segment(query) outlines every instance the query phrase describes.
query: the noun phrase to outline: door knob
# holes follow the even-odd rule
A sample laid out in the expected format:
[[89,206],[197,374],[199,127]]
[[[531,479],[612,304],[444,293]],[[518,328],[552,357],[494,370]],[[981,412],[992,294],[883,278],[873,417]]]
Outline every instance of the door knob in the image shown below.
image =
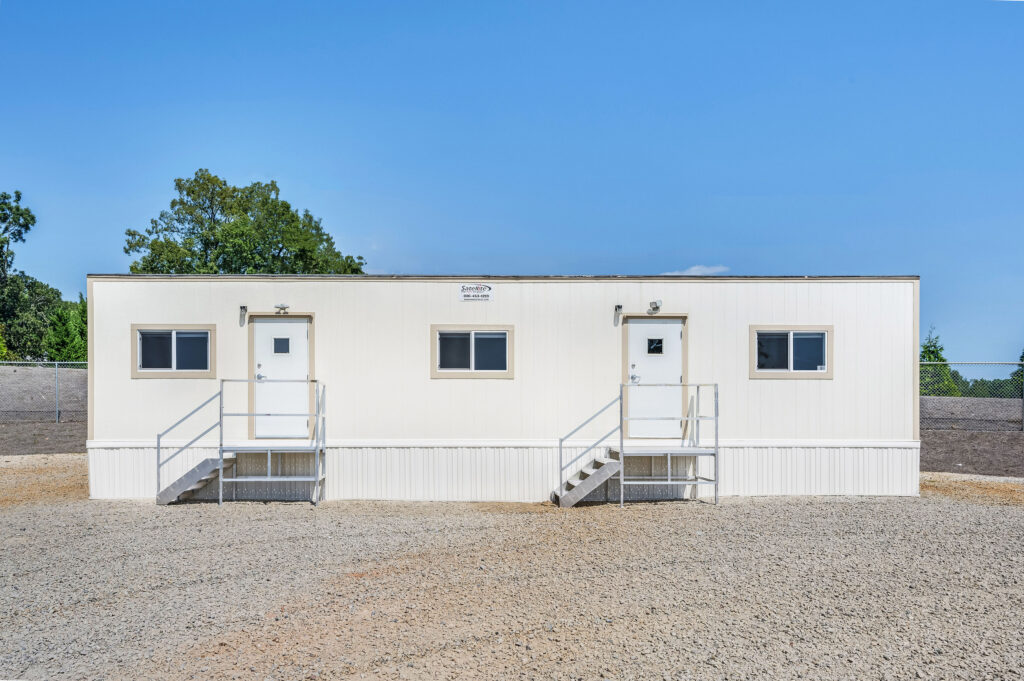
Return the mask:
[[635,374],[630,374],[629,378],[632,383],[638,383],[639,381],[639,376]]
[[255,377],[256,380],[262,380],[266,378],[266,376],[260,373],[257,373]]

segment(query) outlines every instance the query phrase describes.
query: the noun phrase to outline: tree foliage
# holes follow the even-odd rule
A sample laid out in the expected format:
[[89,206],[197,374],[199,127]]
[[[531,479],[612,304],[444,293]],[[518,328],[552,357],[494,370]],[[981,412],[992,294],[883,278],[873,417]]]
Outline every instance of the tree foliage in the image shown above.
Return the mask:
[[0,285],[6,280],[12,267],[14,255],[12,248],[13,243],[24,242],[26,233],[35,225],[36,218],[30,209],[21,205],[22,195],[20,191],[15,190],[13,196],[6,192],[0,193]]
[[12,272],[0,286],[0,323],[11,359],[37,360],[43,358],[44,354],[43,340],[47,333],[51,318],[56,309],[63,304],[60,291],[22,272]]
[[35,224],[36,219],[31,210],[21,204],[22,193],[15,191],[12,195],[6,192],[0,193],[0,360],[40,360],[44,357],[69,361],[86,359],[86,302],[80,295],[78,303],[63,301],[59,290],[13,268],[13,243],[24,243],[26,235]]
[[[922,363],[920,378],[921,395],[926,396],[994,398],[1021,398],[1024,387],[1024,366],[1019,367],[1006,378],[965,378],[960,372],[946,364],[930,365]],[[921,347],[920,362],[947,362],[939,337],[932,326]],[[1019,361],[1024,363],[1024,352],[1022,352]]]
[[279,197],[279,189],[275,182],[264,183],[256,182],[244,187],[235,187],[205,169],[199,169],[192,178],[177,178],[174,183],[177,196],[143,232],[131,229],[126,230],[125,254],[140,256],[130,266],[131,272],[175,274],[214,273],[257,273],[302,274],[311,273],[362,274],[365,262],[362,257],[343,255],[337,250],[333,239],[322,227],[321,220],[305,210],[300,213]]
[[54,361],[86,361],[87,353],[86,317],[82,315],[85,305],[85,301],[81,296],[78,303],[62,301],[61,305],[57,305],[50,316],[48,328],[42,342],[42,348],[47,359]]
[[[928,396],[962,396],[960,388],[952,378],[949,366],[945,364],[933,365],[922,364],[920,378],[920,394]],[[920,357],[920,362],[945,362],[944,349],[934,327],[930,327],[926,340],[921,344]]]
[[[1006,378],[997,378],[993,379],[979,378],[969,379],[965,378],[955,369],[950,372],[953,381],[962,395],[968,397],[1001,398],[1022,398],[1022,374],[1024,374],[1024,366],[1019,366]],[[1024,351],[1018,361],[1024,362]]]
[[1017,393],[1024,396],[1024,349],[1022,351],[1018,361],[1022,363],[1016,370],[1012,372],[1010,378]]

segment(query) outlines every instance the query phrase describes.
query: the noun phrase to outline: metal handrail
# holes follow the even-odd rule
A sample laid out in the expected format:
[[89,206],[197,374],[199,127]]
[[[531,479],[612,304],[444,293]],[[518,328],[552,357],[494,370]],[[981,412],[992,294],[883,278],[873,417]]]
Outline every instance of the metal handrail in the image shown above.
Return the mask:
[[634,386],[645,387],[712,387],[718,384],[713,383],[623,383],[623,387],[632,387]]
[[250,412],[226,412],[222,415],[227,417],[246,416],[268,416],[275,417],[279,416],[290,417],[299,417],[314,418],[318,415],[316,412],[310,413],[306,412],[302,413]]
[[693,421],[714,420],[714,417],[710,416],[665,416],[661,417],[623,417],[625,421],[634,420],[658,420],[681,421]]
[[[220,379],[220,389],[156,436],[156,478],[157,494],[161,493],[161,470],[164,465],[214,430],[218,429],[218,447],[220,462],[221,489],[223,485],[224,417],[246,416],[256,417],[287,416],[313,418],[314,430],[311,441],[318,446],[315,464],[317,479],[315,494],[319,493],[319,480],[324,462],[319,454],[326,446],[325,432],[326,426],[325,401],[326,387],[316,379]],[[313,413],[230,412],[224,412],[224,383],[300,383],[314,385],[315,407]],[[162,459],[162,441],[165,436],[194,416],[215,400],[219,400],[218,421],[207,428],[177,449],[166,461]]]
[[220,379],[220,383],[294,383],[315,384],[319,383],[319,379],[276,379],[255,378],[251,379]]
[[[217,392],[165,430],[157,434],[156,439],[156,473],[157,495],[161,490],[161,466],[165,463],[161,461],[161,442],[162,438],[198,412],[214,400],[221,396],[222,390]],[[218,424],[214,424],[183,447],[179,448],[168,460],[172,459],[178,455],[182,450],[195,442],[201,437],[207,434],[215,428]]]
[[[701,421],[714,421],[714,479],[705,482],[714,482],[715,504],[718,500],[719,452],[719,404],[717,383],[681,383],[620,383],[618,396],[603,406],[564,436],[560,437],[558,445],[559,469],[559,480],[558,495],[564,494],[566,482],[566,467],[573,464],[588,454],[618,431],[619,437],[619,447],[620,465],[619,471],[620,493],[620,505],[624,503],[625,469],[624,439],[626,421],[679,421],[680,425],[690,422],[696,423],[693,436],[695,447],[701,447],[700,426]],[[645,417],[639,416],[627,416],[624,410],[626,391],[632,387],[656,387],[695,388],[692,417],[687,407],[686,415]],[[619,405],[619,418],[618,425],[592,443],[569,461],[565,462],[564,445],[567,440],[596,419],[616,403]],[[702,388],[712,388],[714,397],[714,413],[711,417],[702,415],[700,408],[700,394]],[[689,478],[673,480],[670,461],[665,482],[669,484],[686,484]],[[680,439],[681,445],[685,447],[686,437],[686,430],[681,428]]]
[[620,394],[567,434],[559,438],[558,450],[559,454],[559,494],[563,493],[562,491],[565,485],[565,468],[563,448],[566,440],[594,420],[610,407],[617,403],[620,403],[620,424],[607,434],[596,441],[585,450],[570,461],[570,465],[587,453],[592,450],[617,431],[621,429],[621,419],[622,415],[621,404],[621,389]]
[[166,429],[157,436],[159,438],[165,435],[178,426],[197,412],[215,399],[220,395],[220,391],[219,391],[213,395],[176,422],[176,423]]
[[562,440],[566,440],[591,422],[607,409],[619,401],[620,397],[616,397],[610,402],[601,408],[585,421],[561,438]]
[[[623,459],[623,463],[619,470],[620,496],[620,507],[624,504],[625,472],[623,448],[624,424],[628,420],[647,421],[663,420],[695,423],[694,445],[701,447],[700,427],[701,421],[714,420],[714,441],[713,445],[714,455],[714,502],[718,504],[719,457],[719,388],[717,383],[686,384],[681,382],[653,384],[629,383],[620,384],[620,398],[624,397],[626,388],[638,386],[643,387],[666,387],[695,388],[694,403],[694,416],[642,417],[627,417],[620,410],[620,422],[623,426],[620,430],[620,455]],[[701,388],[713,388],[714,412],[713,416],[701,416],[700,403]],[[692,480],[686,479],[673,481],[671,474],[671,457],[669,454],[665,483],[672,484],[686,484]],[[685,443],[685,430],[681,429],[680,439],[681,445]],[[640,482],[651,484],[651,479]]]
[[[220,421],[219,446],[218,505],[223,504],[224,464],[224,445],[223,422],[225,416],[234,417],[241,416],[252,417],[259,416],[263,417],[276,416],[306,417],[313,419],[313,432],[309,438],[314,450],[314,505],[318,502],[321,491],[320,482],[325,462],[320,452],[325,453],[326,440],[325,436],[326,424],[325,401],[326,387],[316,379],[255,379],[221,379]],[[299,383],[314,386],[314,412],[310,413],[244,412],[225,412],[223,400],[224,383]],[[270,476],[270,448],[267,449],[268,455],[267,472]],[[233,477],[229,482],[237,478]]]
[[163,463],[169,461],[196,442],[201,438],[209,433],[213,430],[218,427],[219,423],[215,423],[184,445],[180,447],[169,457]]

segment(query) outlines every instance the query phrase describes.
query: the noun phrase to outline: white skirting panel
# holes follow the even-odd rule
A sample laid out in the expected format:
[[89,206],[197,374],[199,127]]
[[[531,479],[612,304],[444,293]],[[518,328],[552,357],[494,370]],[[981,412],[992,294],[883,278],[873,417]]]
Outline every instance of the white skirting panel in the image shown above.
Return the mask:
[[[328,447],[324,499],[372,499],[434,501],[493,501],[534,502],[547,501],[559,482],[557,447],[533,446],[362,446]],[[722,446],[720,460],[720,496],[804,495],[893,495],[914,496],[918,494],[919,443],[910,442],[896,446],[743,444]],[[104,499],[156,497],[156,455],[153,447],[89,447],[90,497]],[[166,486],[204,458],[216,456],[216,449],[204,448],[189,449],[161,466],[161,486]],[[238,498],[309,498],[306,483],[291,483],[238,489]],[[690,496],[689,489],[645,486],[629,488],[629,498],[668,498]],[[627,472],[642,475],[664,473],[664,458],[631,460]],[[298,474],[310,467],[308,455],[284,460],[286,474]],[[564,461],[569,475],[586,461],[571,461],[583,448],[566,448]],[[700,476],[711,476],[712,460],[703,458],[697,463]],[[692,460],[680,457],[673,463],[673,472],[686,470]],[[613,480],[606,492],[611,499],[618,499],[618,482]],[[700,497],[710,496],[713,490],[703,486]],[[605,492],[598,492],[593,499],[604,498]],[[209,490],[198,496],[209,498]]]
[[[908,446],[893,447],[827,446],[787,446],[781,447],[757,446],[727,447],[722,449],[719,464],[720,496],[815,495],[880,495],[917,496],[919,492],[919,444],[913,443]],[[699,475],[710,475],[713,469],[712,461],[701,458],[699,465]],[[702,499],[710,491],[704,487],[700,492]]]
[[[90,448],[88,452],[90,499],[155,499],[157,488],[156,447]],[[312,483],[298,482],[281,483],[253,483],[225,484],[224,491],[225,499],[271,500],[307,500],[312,498]],[[192,447],[174,455],[175,447],[162,450],[159,480],[161,489],[168,486],[204,459],[218,457],[217,447]],[[310,475],[313,470],[313,455],[306,453],[273,454],[272,469],[275,475]],[[266,474],[266,455],[261,453],[247,453],[239,456],[237,474],[241,476]],[[215,482],[196,492],[195,499],[217,499],[217,490]],[[233,473],[227,468],[229,478]]]
[[[102,499],[155,498],[157,491],[156,447],[136,447],[102,448],[88,447],[90,498]],[[174,449],[161,452],[160,481],[161,488],[166,487],[205,458],[218,456],[216,447],[196,447],[185,450],[173,457]]]
[[329,448],[327,458],[326,499],[376,499],[434,501],[491,501],[536,502],[548,500],[558,483],[557,448],[543,447],[359,447],[357,448]]

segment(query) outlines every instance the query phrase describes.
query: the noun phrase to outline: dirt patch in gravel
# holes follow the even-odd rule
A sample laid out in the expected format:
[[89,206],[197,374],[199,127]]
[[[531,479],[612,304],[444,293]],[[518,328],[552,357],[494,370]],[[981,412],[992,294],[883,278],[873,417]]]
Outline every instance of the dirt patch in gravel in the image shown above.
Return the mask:
[[30,454],[44,454],[86,452],[87,424],[83,422],[57,423],[25,423],[0,423],[0,456],[12,456]]
[[88,498],[88,467],[86,454],[43,454],[31,456],[0,456],[0,507],[31,503],[54,503]]
[[1024,432],[975,432],[932,430],[921,430],[920,470],[925,471],[1019,477],[1024,477]]
[[974,476],[943,473],[921,473],[920,489],[923,497],[936,496],[984,504],[1024,506],[1024,478],[985,480],[980,476]]

